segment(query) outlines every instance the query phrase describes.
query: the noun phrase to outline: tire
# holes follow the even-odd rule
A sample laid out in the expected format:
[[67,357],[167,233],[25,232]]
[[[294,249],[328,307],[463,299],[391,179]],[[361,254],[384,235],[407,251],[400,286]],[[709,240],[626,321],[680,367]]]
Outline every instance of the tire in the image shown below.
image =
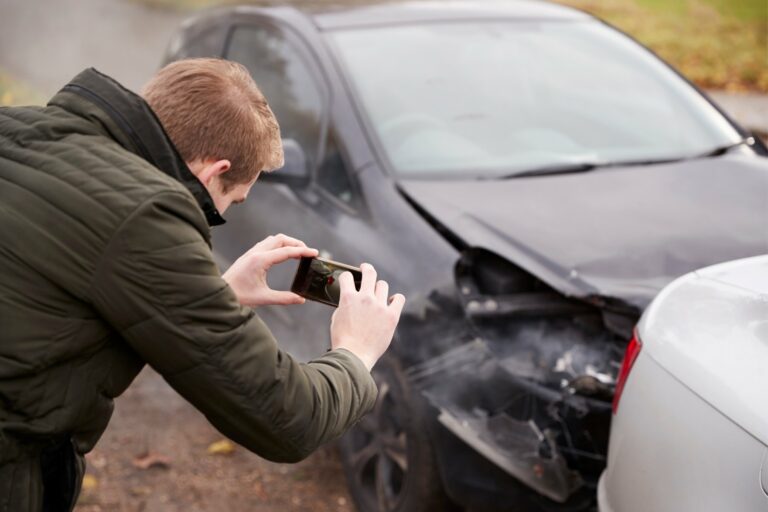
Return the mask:
[[374,368],[373,375],[379,387],[379,396],[373,411],[365,417],[340,440],[340,450],[342,462],[350,493],[359,512],[444,512],[456,510],[443,490],[433,450],[417,399],[412,394],[398,362],[392,358],[384,357]]

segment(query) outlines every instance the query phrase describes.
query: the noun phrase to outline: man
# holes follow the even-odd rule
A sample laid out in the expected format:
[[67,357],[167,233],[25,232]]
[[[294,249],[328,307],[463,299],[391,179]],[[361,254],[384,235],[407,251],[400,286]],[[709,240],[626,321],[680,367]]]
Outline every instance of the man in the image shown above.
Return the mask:
[[113,399],[124,391],[146,362],[161,374],[172,387],[206,415],[221,432],[261,456],[276,461],[297,461],[343,432],[372,407],[377,392],[369,371],[389,345],[405,299],[398,294],[388,303],[389,288],[370,265],[362,265],[363,279],[358,293],[349,273],[341,275],[341,302],[331,323],[332,350],[308,364],[299,364],[281,350],[251,306],[302,303],[300,296],[268,288],[265,275],[270,266],[288,259],[317,255],[300,241],[281,235],[261,241],[220,276],[209,248],[209,226],[224,222],[220,215],[233,203],[244,201],[260,172],[280,167],[283,161],[278,125],[262,94],[242,66],[221,60],[203,59],[176,62],[161,70],[145,88],[146,101],[95,70],[85,70],[42,107],[0,109],[0,511],[72,510],[84,470],[83,457],[102,435],[112,413]]

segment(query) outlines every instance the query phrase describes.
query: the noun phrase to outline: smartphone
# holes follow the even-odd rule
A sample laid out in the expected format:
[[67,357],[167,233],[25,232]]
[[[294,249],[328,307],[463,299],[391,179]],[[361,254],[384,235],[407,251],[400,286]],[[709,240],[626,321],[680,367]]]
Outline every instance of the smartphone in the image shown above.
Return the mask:
[[338,279],[343,272],[348,271],[352,273],[356,289],[359,290],[362,279],[362,274],[359,268],[319,257],[315,258],[302,257],[300,261],[292,286],[291,291],[307,299],[337,307],[340,299],[340,286]]

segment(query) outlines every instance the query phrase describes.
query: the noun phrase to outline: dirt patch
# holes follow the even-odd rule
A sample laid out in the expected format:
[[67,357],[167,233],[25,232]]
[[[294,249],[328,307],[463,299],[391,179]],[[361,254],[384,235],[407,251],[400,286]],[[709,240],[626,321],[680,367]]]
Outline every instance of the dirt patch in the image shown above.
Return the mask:
[[204,417],[172,390],[158,374],[146,368],[125,394],[117,399],[115,414],[104,436],[87,459],[88,466],[82,494],[75,510],[79,512],[136,512],[241,511],[350,512],[355,509],[346,490],[342,471],[335,447],[326,445],[300,464],[273,464],[236,445],[232,451],[226,443],[217,445],[223,438]]

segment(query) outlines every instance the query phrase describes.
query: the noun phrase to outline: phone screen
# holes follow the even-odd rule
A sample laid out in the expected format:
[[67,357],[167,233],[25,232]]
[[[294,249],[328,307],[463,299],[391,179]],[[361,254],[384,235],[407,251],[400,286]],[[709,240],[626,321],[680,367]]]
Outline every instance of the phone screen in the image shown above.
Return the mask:
[[359,290],[362,278],[362,274],[359,268],[350,266],[342,263],[320,258],[301,258],[292,286],[291,291],[307,299],[324,303],[333,306],[338,306],[340,297],[340,286],[338,279],[341,274],[347,271],[351,272],[355,283],[355,287]]

